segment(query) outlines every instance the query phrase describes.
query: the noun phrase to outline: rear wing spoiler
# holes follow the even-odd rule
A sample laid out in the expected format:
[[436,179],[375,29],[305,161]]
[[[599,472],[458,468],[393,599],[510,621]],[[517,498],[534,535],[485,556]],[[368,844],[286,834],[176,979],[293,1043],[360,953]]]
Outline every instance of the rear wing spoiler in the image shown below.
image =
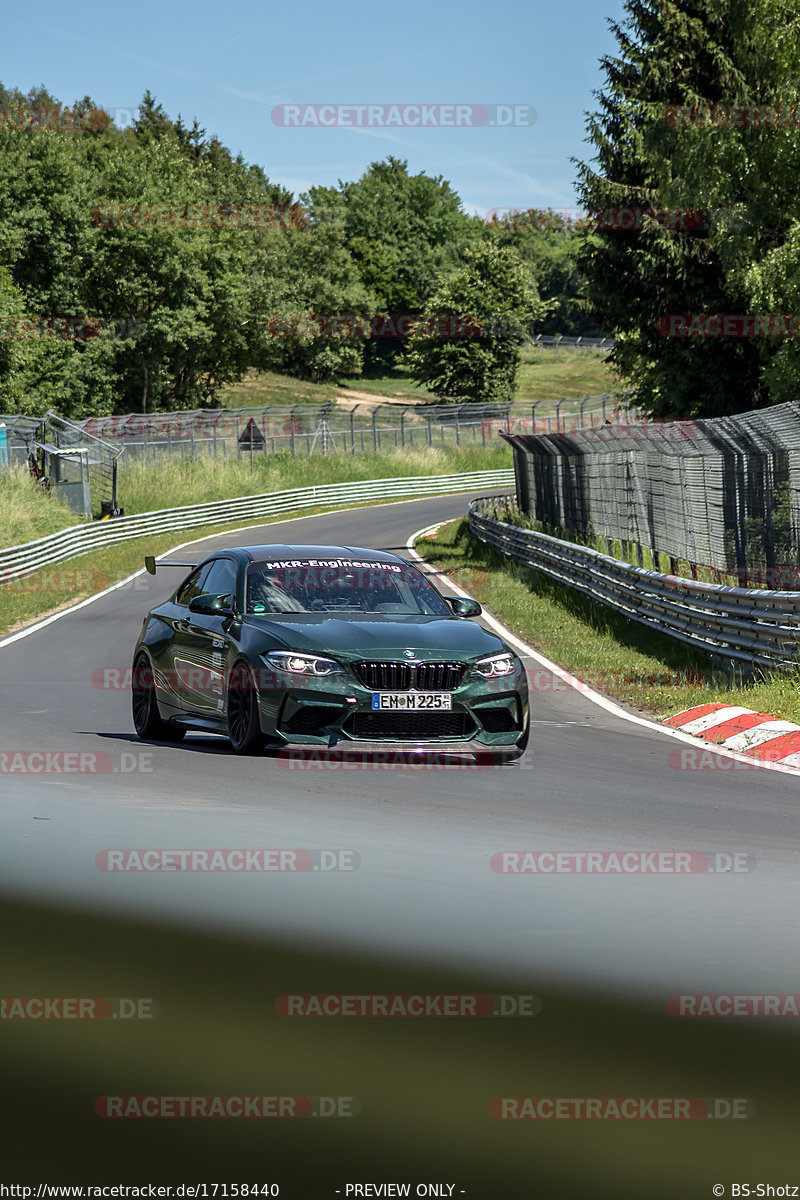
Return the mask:
[[155,576],[157,567],[170,567],[193,568],[197,566],[198,562],[173,561],[157,562],[155,556],[145,556],[144,561],[145,568],[149,574]]

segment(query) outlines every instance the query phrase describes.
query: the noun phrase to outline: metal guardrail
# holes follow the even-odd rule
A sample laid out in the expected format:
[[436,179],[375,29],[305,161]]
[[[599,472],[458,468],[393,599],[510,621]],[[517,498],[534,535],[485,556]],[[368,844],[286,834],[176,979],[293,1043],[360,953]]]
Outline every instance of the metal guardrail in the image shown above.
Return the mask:
[[44,567],[104,546],[117,544],[133,538],[201,527],[208,525],[279,516],[299,509],[374,501],[386,498],[430,495],[473,490],[484,487],[513,487],[514,473],[509,469],[434,476],[402,477],[307,487],[133,515],[66,529],[23,545],[0,550],[0,585]]
[[646,627],[729,661],[754,666],[787,668],[800,666],[800,592],[754,590],[703,583],[642,569],[589,548],[509,524],[494,516],[496,497],[485,497],[471,502],[469,514],[470,529],[479,540],[510,558],[572,588]]

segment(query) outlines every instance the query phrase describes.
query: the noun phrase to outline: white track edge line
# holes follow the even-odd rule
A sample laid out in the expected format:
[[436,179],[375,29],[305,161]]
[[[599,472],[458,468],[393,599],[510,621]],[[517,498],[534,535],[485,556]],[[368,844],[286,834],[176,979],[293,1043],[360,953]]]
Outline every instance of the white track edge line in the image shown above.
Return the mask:
[[[763,769],[784,774],[800,775],[800,768],[785,766],[778,762],[768,762],[712,744],[650,719],[632,714],[541,654],[517,636],[484,608],[483,616],[499,635],[561,679],[581,695],[622,719],[695,747],[709,750],[713,753]],[[412,555],[429,570],[434,568],[415,549],[415,542],[451,522],[443,521],[419,530],[409,537],[406,546]],[[438,578],[459,596],[474,599],[464,589],[443,574]]]

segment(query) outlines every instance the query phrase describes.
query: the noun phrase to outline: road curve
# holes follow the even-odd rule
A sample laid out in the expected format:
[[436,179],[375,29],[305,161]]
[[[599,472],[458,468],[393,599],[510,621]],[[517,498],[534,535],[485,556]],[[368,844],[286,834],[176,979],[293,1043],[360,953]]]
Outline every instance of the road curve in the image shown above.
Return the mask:
[[[126,669],[144,612],[169,591],[171,575],[143,576],[19,640],[0,646],[0,724],[3,754],[0,874],[2,890],[14,897],[67,901],[95,911],[146,915],[319,946],[353,948],[518,975],[650,996],[705,992],[800,992],[793,896],[797,867],[797,779],[757,769],[682,770],[675,767],[675,740],[603,709],[575,691],[547,690],[538,666],[530,748],[520,766],[329,767],[232,756],[221,739],[192,734],[181,746],[145,746],[132,735],[129,692],[107,686],[109,669]],[[458,495],[338,512],[214,536],[195,544],[200,554],[219,546],[277,541],[359,545],[402,552],[411,531],[465,513],[469,497]],[[348,848],[360,857],[358,870],[302,873],[108,872],[96,866],[96,854],[108,848],[217,848]],[[499,874],[489,861],[502,850],[675,850],[747,854],[751,870],[714,874]],[[110,769],[94,773],[11,773],[16,753],[79,753]]]

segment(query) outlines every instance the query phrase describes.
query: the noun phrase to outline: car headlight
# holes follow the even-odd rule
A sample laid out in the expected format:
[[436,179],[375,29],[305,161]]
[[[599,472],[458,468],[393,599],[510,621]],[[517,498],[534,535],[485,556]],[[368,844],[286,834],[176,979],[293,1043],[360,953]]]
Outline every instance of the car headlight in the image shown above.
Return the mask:
[[328,658],[285,651],[275,651],[264,656],[265,662],[276,670],[287,673],[308,676],[328,676],[345,672],[344,668],[336,661]]
[[474,664],[472,670],[482,677],[487,679],[503,677],[513,674],[516,669],[516,663],[514,657],[509,653],[503,653],[480,660]]

